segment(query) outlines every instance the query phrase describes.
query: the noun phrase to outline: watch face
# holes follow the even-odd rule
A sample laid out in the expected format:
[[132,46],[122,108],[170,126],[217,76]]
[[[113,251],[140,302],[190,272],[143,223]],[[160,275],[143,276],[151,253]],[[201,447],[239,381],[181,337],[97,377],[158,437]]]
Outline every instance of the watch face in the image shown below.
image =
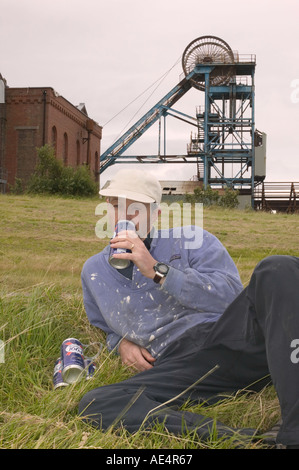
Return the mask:
[[157,267],[157,271],[162,274],[167,274],[169,269],[170,268],[166,265],[161,263],[161,265],[160,263]]

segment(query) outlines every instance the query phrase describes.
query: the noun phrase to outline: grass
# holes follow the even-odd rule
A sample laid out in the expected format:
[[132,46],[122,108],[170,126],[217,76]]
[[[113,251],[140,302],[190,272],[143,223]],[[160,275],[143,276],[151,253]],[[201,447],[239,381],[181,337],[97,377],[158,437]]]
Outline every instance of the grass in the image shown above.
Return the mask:
[[[68,336],[76,336],[84,343],[104,341],[103,333],[90,325],[85,314],[81,295],[80,274],[83,263],[87,258],[101,250],[107,241],[98,239],[93,231],[99,217],[94,215],[98,199],[71,199],[55,197],[0,195],[0,210],[2,221],[0,238],[0,340],[5,341],[5,362],[0,363],[0,448],[19,449],[78,449],[82,448],[121,449],[162,449],[229,448],[234,446],[234,442],[218,440],[216,435],[209,442],[199,443],[193,433],[175,437],[159,426],[150,432],[143,430],[131,435],[123,429],[103,432],[92,428],[77,416],[77,406],[82,395],[94,387],[122,380],[130,376],[131,372],[120,364],[119,358],[110,354],[104,347],[97,361],[97,369],[93,379],[75,384],[62,389],[53,390],[52,378],[55,361],[59,355],[61,342]],[[291,254],[299,256],[298,239],[299,215],[272,214],[259,212],[217,209],[211,208],[204,211],[204,227],[216,235],[224,244],[237,264],[244,286],[248,283],[251,274],[258,261],[271,254]],[[265,430],[279,418],[279,407],[274,390],[270,387],[257,394],[239,394],[213,406],[203,408],[186,403],[185,408],[203,414],[214,417],[228,425],[236,427],[254,427]],[[261,447],[260,443],[248,444],[251,449]]]

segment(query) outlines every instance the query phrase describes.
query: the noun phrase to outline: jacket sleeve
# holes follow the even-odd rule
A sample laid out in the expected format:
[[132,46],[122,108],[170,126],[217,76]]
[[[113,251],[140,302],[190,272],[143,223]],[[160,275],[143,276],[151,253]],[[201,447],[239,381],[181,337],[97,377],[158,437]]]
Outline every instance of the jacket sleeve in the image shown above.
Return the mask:
[[84,268],[81,274],[81,278],[83,294],[83,300],[86,313],[89,320],[91,324],[99,328],[104,331],[107,335],[106,340],[107,347],[109,351],[115,350],[117,353],[117,348],[118,344],[122,338],[111,330],[107,325],[95,300],[92,293],[87,284],[84,273]]
[[183,271],[170,266],[169,271],[161,288],[174,297],[182,306],[193,309],[197,311],[210,312],[223,312],[225,309],[243,289],[239,274],[236,266],[226,249],[216,237],[208,232],[204,232],[202,244],[200,248],[192,249],[188,249],[188,266]]

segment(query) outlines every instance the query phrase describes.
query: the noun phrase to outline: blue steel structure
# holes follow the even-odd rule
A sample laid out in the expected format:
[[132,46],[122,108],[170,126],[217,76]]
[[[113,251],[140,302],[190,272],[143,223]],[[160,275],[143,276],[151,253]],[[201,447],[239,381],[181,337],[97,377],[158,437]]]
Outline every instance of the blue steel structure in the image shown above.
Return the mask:
[[[182,62],[185,78],[181,81],[100,156],[100,173],[115,163],[130,163],[138,161],[144,163],[197,163],[197,177],[204,187],[231,187],[253,197],[255,182],[261,180],[255,173],[255,146],[260,144],[260,134],[255,128],[255,99],[254,78],[256,62],[254,55],[242,56],[231,50],[227,43],[215,36],[203,36],[191,42],[184,51]],[[195,128],[185,155],[166,155],[165,145],[164,141],[164,155],[161,151],[161,118],[164,117],[164,126],[167,116],[172,116],[187,122]],[[125,151],[157,121],[159,121],[159,144],[158,155],[124,155]],[[204,105],[197,109],[196,118],[173,109],[173,105],[193,87],[204,93]],[[167,132],[164,127],[164,138]]]
[[[144,161],[148,161],[156,163],[162,162],[166,162],[168,159],[166,155],[162,156],[158,154],[158,156],[123,156],[124,152],[138,139],[154,124],[163,116],[166,117],[172,107],[192,86],[191,78],[197,76],[197,72],[195,69],[168,93],[126,132],[100,156],[100,173],[101,173],[110,166],[115,163],[128,163],[135,159]],[[196,124],[193,117],[193,125],[197,125]],[[190,157],[193,161],[194,157]]]

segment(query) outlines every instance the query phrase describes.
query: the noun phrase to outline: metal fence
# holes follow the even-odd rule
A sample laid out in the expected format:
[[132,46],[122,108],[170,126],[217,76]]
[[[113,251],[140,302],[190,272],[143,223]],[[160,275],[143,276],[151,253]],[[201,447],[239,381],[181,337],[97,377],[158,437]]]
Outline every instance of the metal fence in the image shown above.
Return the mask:
[[269,211],[273,210],[286,212],[291,213],[299,212],[299,182],[264,182],[255,187],[254,197],[255,205],[256,209]]

